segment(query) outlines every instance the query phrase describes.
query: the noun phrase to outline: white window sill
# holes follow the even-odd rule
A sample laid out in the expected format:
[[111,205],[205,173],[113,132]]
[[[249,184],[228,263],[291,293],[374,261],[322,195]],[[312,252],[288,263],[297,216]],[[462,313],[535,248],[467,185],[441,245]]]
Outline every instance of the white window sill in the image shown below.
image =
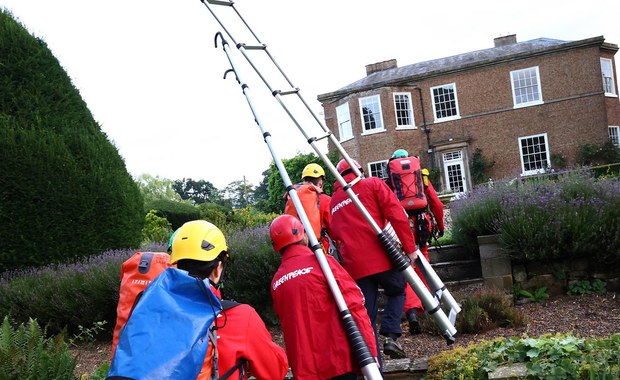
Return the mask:
[[419,128],[416,126],[398,126],[394,129],[397,130],[416,130]]
[[461,118],[460,114],[455,116],[448,117],[437,119],[434,120],[434,123],[439,123],[451,121],[456,120],[462,119]]
[[375,134],[379,133],[386,132],[386,129],[374,129],[372,130],[363,132],[362,135],[363,136]]
[[535,101],[537,102],[533,102],[518,104],[514,104],[513,108],[516,109],[522,108],[539,105],[544,104],[544,101]]
[[354,138],[355,137],[351,136],[340,140],[338,141],[342,143],[344,142],[354,139]]

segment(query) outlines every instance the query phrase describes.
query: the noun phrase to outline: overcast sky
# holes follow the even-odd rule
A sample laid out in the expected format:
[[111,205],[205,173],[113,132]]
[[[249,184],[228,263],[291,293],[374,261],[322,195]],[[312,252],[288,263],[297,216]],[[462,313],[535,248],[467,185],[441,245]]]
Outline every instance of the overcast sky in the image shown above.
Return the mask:
[[[208,180],[221,190],[232,181],[245,179],[256,185],[271,161],[271,156],[251,113],[241,88],[230,74],[223,80],[224,72],[230,67],[223,50],[214,48],[214,34],[222,29],[208,10],[199,0],[0,0],[31,33],[44,40],[70,76],[96,119],[125,160],[129,172],[135,177],[144,173],[170,179],[192,178]],[[236,0],[235,6],[293,83],[318,114],[321,110],[317,95],[334,91],[365,76],[365,65],[396,58],[399,66],[493,47],[493,38],[514,34],[520,42],[542,37],[564,40],[577,40],[603,35],[607,42],[620,44],[619,0],[595,0],[589,1],[557,0],[504,2],[445,0],[441,2],[405,0],[322,0],[306,1],[284,0]],[[313,150],[235,48],[235,58],[242,78],[248,85],[264,128],[271,133],[273,145],[281,159]],[[241,31],[227,25],[237,42],[243,42]],[[216,11],[231,11],[217,6]]]

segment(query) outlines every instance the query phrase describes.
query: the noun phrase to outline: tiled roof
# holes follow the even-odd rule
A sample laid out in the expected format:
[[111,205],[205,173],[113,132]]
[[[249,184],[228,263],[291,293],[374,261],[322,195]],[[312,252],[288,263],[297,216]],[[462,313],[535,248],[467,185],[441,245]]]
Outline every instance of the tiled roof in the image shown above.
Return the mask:
[[546,38],[542,38],[481,50],[465,53],[444,58],[421,62],[405,66],[383,70],[373,73],[330,94],[319,95],[319,98],[337,93],[346,93],[382,85],[396,84],[400,81],[410,80],[474,66],[495,62],[517,57],[530,55],[577,45],[581,42],[595,42],[602,43],[602,36],[580,41],[566,41]]

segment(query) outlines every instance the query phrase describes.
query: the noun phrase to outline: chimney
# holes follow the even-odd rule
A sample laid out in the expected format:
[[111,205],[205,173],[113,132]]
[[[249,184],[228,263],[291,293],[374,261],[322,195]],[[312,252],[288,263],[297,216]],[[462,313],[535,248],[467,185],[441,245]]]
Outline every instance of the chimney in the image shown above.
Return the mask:
[[368,76],[376,72],[377,72],[390,69],[395,68],[397,67],[397,63],[396,59],[393,59],[385,61],[366,65],[366,70],[367,76]]
[[494,45],[495,47],[499,47],[517,43],[517,41],[516,34],[512,34],[506,36],[498,37],[494,39]]

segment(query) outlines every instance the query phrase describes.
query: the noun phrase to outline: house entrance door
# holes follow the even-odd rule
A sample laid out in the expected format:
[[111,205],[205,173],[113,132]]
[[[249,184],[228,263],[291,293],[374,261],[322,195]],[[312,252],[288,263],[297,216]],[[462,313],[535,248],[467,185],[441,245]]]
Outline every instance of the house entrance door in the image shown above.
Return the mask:
[[467,182],[465,177],[464,168],[463,151],[461,150],[448,152],[443,153],[443,158],[445,178],[448,190],[449,190],[455,193],[461,193],[467,191]]

